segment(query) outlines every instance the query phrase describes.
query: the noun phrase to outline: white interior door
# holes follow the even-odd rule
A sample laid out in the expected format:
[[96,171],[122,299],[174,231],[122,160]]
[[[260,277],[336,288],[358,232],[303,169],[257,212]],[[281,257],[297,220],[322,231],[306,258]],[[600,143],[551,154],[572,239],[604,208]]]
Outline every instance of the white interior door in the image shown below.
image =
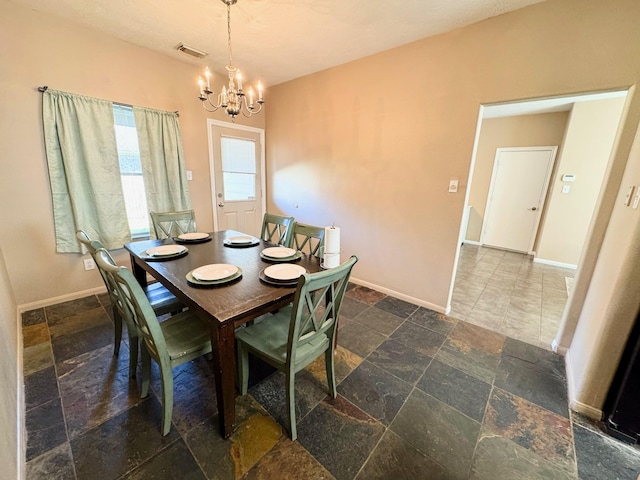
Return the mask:
[[231,229],[255,236],[259,235],[265,209],[264,196],[264,130],[209,120],[210,164],[215,231]]
[[557,147],[527,147],[525,148],[498,148],[496,154],[481,236],[482,244],[531,254],[539,223]]

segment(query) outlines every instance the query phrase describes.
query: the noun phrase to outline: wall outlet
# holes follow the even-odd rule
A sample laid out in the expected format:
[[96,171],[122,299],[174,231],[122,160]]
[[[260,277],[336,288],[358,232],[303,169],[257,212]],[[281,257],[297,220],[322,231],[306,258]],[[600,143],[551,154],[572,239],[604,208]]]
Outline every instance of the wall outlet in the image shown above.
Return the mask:
[[84,269],[88,271],[88,270],[92,270],[95,269],[95,263],[93,259],[91,258],[87,258],[89,259],[84,259]]

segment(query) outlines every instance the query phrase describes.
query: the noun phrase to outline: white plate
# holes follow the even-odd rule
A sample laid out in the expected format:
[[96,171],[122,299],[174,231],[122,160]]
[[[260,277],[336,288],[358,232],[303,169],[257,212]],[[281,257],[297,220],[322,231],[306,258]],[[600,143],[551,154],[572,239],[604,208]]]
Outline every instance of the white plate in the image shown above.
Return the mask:
[[228,241],[233,244],[245,244],[250,243],[252,242],[254,237],[245,235],[241,236],[237,236],[229,237]]
[[237,266],[229,264],[210,264],[198,268],[192,271],[193,277],[201,281],[211,281],[220,280],[234,275],[238,270]]
[[177,238],[183,240],[199,240],[204,239],[209,237],[209,233],[194,232],[192,233],[185,233],[178,236]]
[[284,247],[268,247],[270,248],[265,248],[262,252],[263,255],[268,257],[275,258],[284,258],[292,256],[296,253],[296,250],[290,248]]
[[266,276],[272,279],[284,281],[289,280],[293,280],[299,278],[302,274],[306,273],[306,269],[301,266],[293,264],[278,264],[265,268],[264,272]]
[[156,247],[146,250],[146,254],[150,256],[163,256],[176,255],[182,253],[186,248],[181,245],[166,245],[162,246]]

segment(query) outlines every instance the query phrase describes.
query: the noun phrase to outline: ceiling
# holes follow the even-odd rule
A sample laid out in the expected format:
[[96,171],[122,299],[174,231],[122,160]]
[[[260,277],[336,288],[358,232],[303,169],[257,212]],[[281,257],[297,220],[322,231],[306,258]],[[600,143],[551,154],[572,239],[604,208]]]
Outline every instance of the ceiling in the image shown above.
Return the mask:
[[[260,79],[266,86],[273,85],[335,66],[423,38],[442,33],[539,2],[544,0],[239,0],[231,9],[231,26],[234,65],[242,69],[244,78]],[[227,43],[226,6],[218,0],[7,0],[46,14],[63,18],[190,63],[209,66],[213,71],[223,72],[228,62]],[[181,42],[209,54],[203,59],[197,59],[175,49]]]

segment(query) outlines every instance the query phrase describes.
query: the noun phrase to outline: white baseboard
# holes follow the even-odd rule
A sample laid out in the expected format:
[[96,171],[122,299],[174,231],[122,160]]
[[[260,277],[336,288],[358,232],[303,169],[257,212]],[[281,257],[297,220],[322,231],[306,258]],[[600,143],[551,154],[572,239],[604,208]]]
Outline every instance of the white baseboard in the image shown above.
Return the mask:
[[106,293],[106,286],[103,286],[63,295],[25,304],[19,305],[18,310],[19,314],[23,313],[23,312],[56,304],[85,297],[88,296]]
[[433,304],[392,290],[386,288],[366,281],[351,277],[350,280],[352,283],[370,288],[381,292],[400,299],[435,311],[441,313],[446,313],[446,308],[442,306]]
[[557,338],[553,338],[555,339],[551,342],[552,351],[562,356],[566,357],[568,350],[566,347],[560,345]]
[[533,261],[534,263],[538,263],[553,266],[565,268],[572,269],[576,270],[578,265],[566,263],[549,260],[538,258],[534,258]]
[[16,399],[17,403],[16,415],[17,417],[16,428],[17,450],[17,478],[21,480],[26,479],[26,459],[27,443],[26,420],[26,404],[24,388],[23,344],[22,325],[21,314],[17,309],[16,313],[17,331],[17,357],[16,361],[17,365],[16,379],[17,391]]
[[567,377],[568,393],[568,401],[570,410],[574,411],[594,420],[601,420],[603,415],[602,410],[583,403],[576,399],[575,385],[574,385],[571,359],[570,350],[567,350],[565,357],[566,373]]
[[482,246],[481,242],[469,240],[466,239],[461,243],[466,244],[478,246]]
[[569,408],[574,411],[594,420],[600,421],[603,417],[603,413],[601,409],[597,409],[593,407],[574,400],[569,402]]

